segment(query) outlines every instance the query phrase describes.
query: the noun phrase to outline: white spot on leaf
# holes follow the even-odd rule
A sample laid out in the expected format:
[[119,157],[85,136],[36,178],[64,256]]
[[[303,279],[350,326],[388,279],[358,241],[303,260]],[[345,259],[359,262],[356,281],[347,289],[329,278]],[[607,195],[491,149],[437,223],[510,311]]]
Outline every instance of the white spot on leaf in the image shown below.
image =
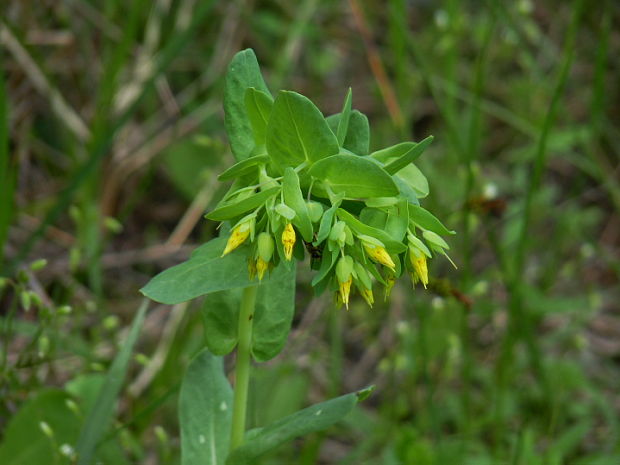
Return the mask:
[[204,444],[206,441],[206,439],[204,435],[199,435],[199,438],[198,439],[200,444]]
[[222,401],[219,407],[220,411],[226,411],[228,407],[225,401]]

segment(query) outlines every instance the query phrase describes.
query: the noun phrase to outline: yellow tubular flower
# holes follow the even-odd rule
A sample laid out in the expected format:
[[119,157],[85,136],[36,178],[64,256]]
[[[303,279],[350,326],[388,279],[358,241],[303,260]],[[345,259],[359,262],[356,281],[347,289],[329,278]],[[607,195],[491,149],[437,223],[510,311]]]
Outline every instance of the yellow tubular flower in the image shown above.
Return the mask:
[[364,299],[371,308],[373,307],[374,301],[374,296],[372,290],[373,289],[362,289],[361,294]]
[[226,246],[221,256],[223,257],[243,244],[249,236],[250,232],[250,222],[246,222],[239,225],[233,229],[231,235],[228,239]]
[[346,281],[342,282],[339,283],[339,292],[340,298],[342,301],[346,306],[347,310],[348,310],[350,291],[350,290],[352,283],[352,278],[350,278]]
[[395,270],[395,265],[392,259],[384,247],[368,243],[364,243],[364,249],[369,256],[372,260],[385,266],[389,268],[393,271]]
[[414,284],[418,278],[422,283],[425,289],[426,289],[428,282],[428,273],[426,257],[423,253],[413,253],[410,249],[410,261],[415,271]]
[[293,249],[294,245],[296,241],[296,234],[291,223],[287,223],[285,228],[282,234],[282,243],[284,247],[285,258],[290,261],[292,259]]
[[269,265],[269,263],[265,261],[260,257],[259,256],[256,262],[256,269],[259,281],[262,281],[263,278],[265,273],[268,269]]

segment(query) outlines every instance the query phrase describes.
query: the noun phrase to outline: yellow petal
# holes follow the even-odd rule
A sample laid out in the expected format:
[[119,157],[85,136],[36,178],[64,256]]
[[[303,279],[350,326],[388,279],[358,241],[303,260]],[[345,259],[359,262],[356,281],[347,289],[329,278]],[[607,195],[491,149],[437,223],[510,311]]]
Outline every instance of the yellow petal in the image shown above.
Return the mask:
[[352,278],[349,279],[349,280],[339,283],[339,291],[340,297],[342,301],[346,306],[347,310],[348,308],[349,300],[351,284],[352,284]]
[[421,281],[425,289],[426,289],[428,282],[428,272],[427,265],[426,256],[422,254],[421,256],[417,257],[411,257],[412,264],[414,268],[416,277]]

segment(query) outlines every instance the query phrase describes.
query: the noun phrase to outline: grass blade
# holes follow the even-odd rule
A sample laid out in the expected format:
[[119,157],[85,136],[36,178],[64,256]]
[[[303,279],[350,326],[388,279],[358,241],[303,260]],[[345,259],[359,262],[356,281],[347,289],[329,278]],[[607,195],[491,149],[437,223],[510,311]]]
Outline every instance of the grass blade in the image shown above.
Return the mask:
[[76,451],[78,458],[77,465],[87,465],[91,463],[97,446],[112,418],[114,413],[114,407],[125,377],[132,352],[140,332],[145,316],[148,305],[148,301],[144,299],[134,319],[127,339],[112,364],[106,376],[105,381],[100,390],[93,408],[88,414],[76,446]]

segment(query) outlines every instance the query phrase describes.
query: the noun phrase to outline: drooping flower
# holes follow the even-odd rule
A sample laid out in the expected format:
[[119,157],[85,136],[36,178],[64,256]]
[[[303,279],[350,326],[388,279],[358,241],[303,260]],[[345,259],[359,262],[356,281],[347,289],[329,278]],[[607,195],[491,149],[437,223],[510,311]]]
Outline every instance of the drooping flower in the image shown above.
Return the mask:
[[274,250],[274,241],[270,234],[266,232],[263,232],[259,234],[257,241],[257,248],[256,269],[259,281],[262,281],[265,273],[269,268],[270,262],[272,258]]
[[372,308],[374,303],[374,297],[372,289],[365,288],[363,289],[362,289],[360,293],[361,295],[370,307]]
[[370,307],[372,308],[374,301],[374,296],[372,290],[372,281],[370,276],[368,272],[364,266],[359,262],[354,262],[354,273],[355,283],[361,295]]
[[282,243],[284,247],[285,258],[290,261],[292,258],[293,250],[296,240],[296,234],[294,229],[291,223],[287,223],[282,234]]
[[365,251],[372,260],[385,266],[389,268],[393,271],[395,270],[395,264],[386,249],[383,243],[377,239],[369,236],[362,235],[358,236],[361,240]]
[[229,237],[225,248],[221,256],[223,257],[237,248],[246,241],[249,236],[253,226],[254,219],[253,217],[245,221],[240,222],[238,225],[233,228],[230,237]]
[[427,260],[426,256],[423,252],[418,249],[414,247],[409,247],[409,256],[411,264],[414,270],[414,273],[412,273],[412,277],[414,284],[419,280],[423,285],[426,289],[428,282],[428,275]]
[[348,256],[340,258],[336,266],[336,277],[339,284],[339,290],[340,298],[348,310],[350,291],[353,279],[353,271],[354,263],[352,257]]

